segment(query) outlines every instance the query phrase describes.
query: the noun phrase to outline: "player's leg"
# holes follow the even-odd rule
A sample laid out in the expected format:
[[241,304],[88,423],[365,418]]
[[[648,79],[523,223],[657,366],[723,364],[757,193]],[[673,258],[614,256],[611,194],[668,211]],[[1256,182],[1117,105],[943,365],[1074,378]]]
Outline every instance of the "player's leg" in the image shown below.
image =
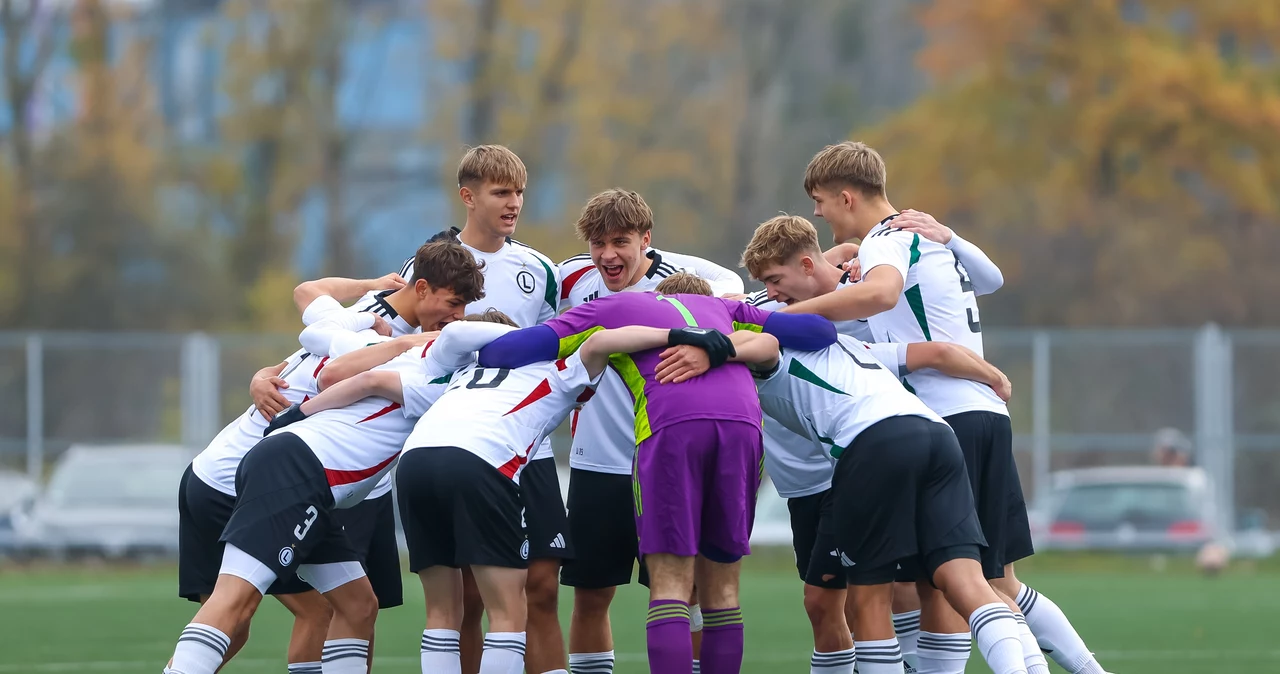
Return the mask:
[[494,566],[473,565],[472,568],[489,617],[489,629],[485,637],[480,674],[517,674],[524,670],[526,646],[527,611],[526,583],[527,573],[526,569]]
[[542,458],[529,462],[521,472],[520,494],[524,509],[525,530],[529,541],[529,564],[526,589],[528,604],[528,649],[526,655],[526,668],[535,674],[564,671],[567,667],[564,637],[559,620],[559,577],[562,560],[573,557],[574,545],[559,484],[555,461],[550,458]]
[[917,667],[918,661],[917,656],[918,640],[921,628],[921,601],[913,580],[905,582],[903,578],[895,578],[892,609],[895,634],[902,651],[903,658],[908,674]]
[[743,657],[744,631],[739,596],[740,561],[724,563],[699,555],[695,565],[695,583],[700,589],[699,596],[703,611],[702,671],[708,674],[735,674],[740,671]]
[[1059,607],[1048,598],[1018,580],[1014,572],[1014,564],[1006,566],[1005,578],[999,580],[998,589],[1013,596],[1040,648],[1061,667],[1072,674],[1106,674],[1103,669]]
[[618,585],[630,584],[638,553],[632,481],[631,476],[572,469],[568,497],[568,524],[574,547],[573,557],[565,561],[561,573],[561,584],[574,588],[574,603],[569,636],[569,665],[573,674],[612,674],[614,665],[613,643],[609,610]]
[[[348,509],[335,511],[336,518],[342,524],[353,547],[360,556],[360,561],[378,600],[379,611],[403,605],[403,589],[399,553],[395,532],[394,497],[388,486],[381,495],[372,496]],[[373,644],[371,640],[368,667],[372,672]],[[375,488],[375,495],[380,490]]]
[[693,660],[692,666],[694,674],[701,674],[701,667],[700,660],[701,654],[704,622],[701,608],[698,597],[696,578],[696,565],[695,567],[695,587],[689,601],[690,605],[690,618],[691,644]]
[[[240,571],[238,575],[230,573],[220,575],[213,592],[181,633],[169,665],[165,670],[165,674],[213,674],[222,667],[231,643],[231,635],[248,624],[262,599],[262,592],[275,577],[265,565],[248,563],[249,556],[228,545],[230,556],[238,565],[231,570]],[[250,574],[252,580],[239,577]]]
[[462,667],[459,651],[459,632],[463,622],[463,583],[461,570],[447,566],[434,565],[418,571],[422,586],[426,605],[426,625],[422,636],[420,651],[422,672],[441,672],[445,674],[460,674]]
[[268,591],[295,617],[288,648],[287,660],[290,665],[290,672],[294,674],[315,674],[320,671],[324,645],[333,612],[327,600],[318,592],[308,587],[304,591],[282,594],[275,588],[282,583],[278,580],[276,584]]
[[462,570],[463,590],[463,617],[460,636],[462,674],[478,674],[483,651],[484,639],[483,617],[485,607],[473,573],[469,566],[464,566]]
[[814,648],[811,658],[811,674],[851,674],[854,662],[854,645],[845,613],[846,595],[844,570],[837,557],[830,555],[837,547],[829,535],[819,537],[820,520],[830,509],[830,489],[817,494],[788,499],[788,506],[797,570],[802,581],[804,606],[813,632]]
[[921,607],[921,630],[917,644],[916,667],[921,674],[963,674],[970,654],[972,641],[967,620],[953,609],[943,594],[927,580],[920,580],[917,589]]
[[322,660],[324,674],[367,674],[370,644],[373,638],[378,609],[377,597],[354,551],[348,545],[341,555],[332,555],[350,558],[345,560],[301,565],[299,575],[320,592],[334,609],[324,644]]
[[650,671],[655,673],[692,674],[692,644],[690,636],[689,606],[687,600],[691,594],[694,583],[694,557],[652,552],[644,557],[650,576],[650,598],[646,629],[646,638]]
[[894,634],[891,610],[894,566],[861,570],[858,574],[850,573],[848,590],[853,606],[852,632],[856,636],[855,647],[857,665],[859,674],[888,674],[904,671],[900,648]]

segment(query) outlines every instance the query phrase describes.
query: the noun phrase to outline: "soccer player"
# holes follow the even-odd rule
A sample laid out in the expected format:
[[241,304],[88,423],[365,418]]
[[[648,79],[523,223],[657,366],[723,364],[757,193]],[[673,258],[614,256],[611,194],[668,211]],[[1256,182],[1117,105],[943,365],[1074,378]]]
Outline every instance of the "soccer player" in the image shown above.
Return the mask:
[[[516,154],[502,145],[482,145],[469,149],[460,161],[457,174],[459,196],[466,209],[466,221],[462,229],[452,228],[445,235],[452,235],[485,265],[486,295],[484,301],[467,308],[469,314],[496,307],[522,327],[534,326],[556,315],[559,289],[555,264],[543,254],[513,238],[522,207],[527,179],[527,168]],[[559,572],[561,561],[574,555],[574,544],[570,533],[550,440],[543,441],[526,468],[521,497],[525,505],[524,521],[531,541],[531,561],[528,572],[529,630],[528,661],[533,672],[552,671],[567,667],[564,641],[558,616]],[[467,615],[463,632],[464,672],[472,674],[479,668],[483,609],[468,571],[463,570],[467,580]],[[400,273],[408,275],[412,266],[409,260]]]
[[[692,658],[688,601],[693,589],[696,563],[698,598],[705,610],[701,659],[706,672],[738,672],[742,656],[742,619],[737,597],[739,560],[749,552],[748,540],[760,474],[760,410],[753,402],[745,368],[726,365],[680,386],[658,386],[653,372],[660,356],[656,350],[616,358],[610,363],[621,375],[632,396],[637,444],[633,493],[639,548],[650,573],[650,617],[647,634],[651,672],[692,672]],[[665,295],[652,292],[617,293],[579,306],[544,324],[505,335],[481,350],[479,363],[485,367],[513,367],[572,353],[595,330],[637,324],[663,328],[684,327],[731,331],[736,323],[775,333],[790,345],[815,347],[834,340],[834,326],[822,319],[798,324],[782,314],[767,314],[737,301],[694,295]]]
[[[815,639],[824,634],[815,651],[814,662],[831,662],[830,648],[848,642],[841,617],[845,583],[837,568],[822,564],[831,560],[818,557],[811,569],[809,552],[816,536],[818,522],[829,495],[831,462],[807,440],[766,419],[764,438],[766,467],[781,495],[787,498],[800,573],[805,583],[805,605],[815,630]],[[830,264],[819,246],[817,229],[802,216],[779,215],[758,226],[742,256],[742,264],[755,279],[763,281],[766,288],[745,298],[753,306],[772,311],[853,285],[853,274]],[[970,272],[976,294],[981,295],[996,291],[1004,281],[999,269],[979,248],[957,236],[931,218],[916,225],[924,237],[949,246]],[[894,622],[905,665],[912,668],[917,665],[916,638],[919,634],[920,612],[914,583],[898,583],[894,593]],[[865,342],[873,340],[866,320],[837,321],[837,331]]]
[[870,353],[870,346],[843,335],[836,344],[819,351],[786,350],[780,355],[772,336],[738,332],[733,336],[739,359],[753,364],[762,407],[790,430],[820,444],[836,462],[830,508],[837,516],[823,517],[819,536],[830,536],[836,547],[830,552],[844,567],[855,606],[856,661],[860,674],[885,674],[904,671],[890,616],[892,584],[900,566],[915,565],[969,623],[983,656],[996,674],[1027,673],[1017,620],[984,578],[979,560],[984,541],[966,476],[964,458],[952,431]]
[[[971,277],[950,249],[894,226],[898,213],[886,199],[884,162],[878,153],[861,143],[846,142],[826,147],[813,158],[805,171],[805,190],[815,201],[815,215],[828,221],[838,242],[860,238],[861,283],[788,307],[782,311],[821,314],[833,320],[868,319],[876,341],[943,341],[959,343],[982,355],[981,325]],[[983,572],[1006,597],[1036,597],[1045,603],[1036,629],[1045,645],[1071,672],[1097,674],[1103,671],[1064,616],[1049,602],[1015,580],[1012,563],[1033,553],[1022,491],[1012,453],[1012,436],[1007,409],[988,387],[926,371],[909,375],[905,384],[954,429],[964,452],[984,534],[990,545],[983,553]],[[940,671],[962,671],[963,660],[948,660],[948,652],[960,653],[963,637],[958,625],[946,619],[945,603],[925,584],[918,584],[925,613],[939,617],[939,624],[924,623],[918,655],[923,665],[927,657],[948,662],[935,663]],[[1039,656],[1040,648],[1028,630],[1023,642],[1029,658]],[[932,602],[938,610],[927,611]]]
[[[571,474],[568,495],[568,526],[574,545],[574,555],[565,561],[559,582],[575,589],[569,636],[569,666],[572,671],[590,674],[612,674],[614,658],[609,609],[617,586],[629,584],[638,555],[630,482],[631,469],[635,453],[634,406],[626,386],[615,370],[605,371],[591,402],[571,416],[572,442],[570,457]],[[740,275],[704,259],[650,248],[654,216],[642,196],[630,190],[608,189],[589,199],[575,226],[577,237],[588,245],[589,252],[569,258],[559,265],[561,311],[629,289],[650,291],[673,274],[684,270],[709,281],[716,295],[742,293],[743,285]],[[692,626],[698,627],[698,606],[692,606]],[[643,566],[640,581],[648,583]]]
[[[333,509],[357,505],[389,468],[398,452],[386,450],[386,439],[395,437],[396,407],[371,398],[350,407],[317,417],[286,432],[273,434],[255,445],[240,461],[235,476],[236,501],[220,540],[224,543],[221,568],[210,596],[182,634],[167,672],[178,674],[211,674],[221,666],[231,644],[231,635],[247,629],[249,620],[272,582],[296,568],[307,583],[325,595],[334,612],[322,658],[325,672],[351,674],[367,672],[368,647],[378,603],[356,554],[332,516]],[[483,277],[469,253],[454,245],[441,243],[425,245],[416,256],[422,263],[411,284],[389,295],[388,302],[403,309],[400,316],[415,323],[434,325],[456,316],[466,303],[482,296]]]

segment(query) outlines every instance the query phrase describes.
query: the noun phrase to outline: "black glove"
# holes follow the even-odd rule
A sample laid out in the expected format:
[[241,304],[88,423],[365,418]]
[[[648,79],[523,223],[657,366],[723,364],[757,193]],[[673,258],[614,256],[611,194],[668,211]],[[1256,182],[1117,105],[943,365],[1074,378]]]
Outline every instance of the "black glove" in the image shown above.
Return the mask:
[[294,404],[278,414],[271,420],[263,434],[265,436],[280,428],[284,427],[307,418],[307,415],[301,411],[300,404]]
[[689,345],[703,349],[708,354],[711,368],[717,367],[723,364],[728,358],[736,355],[736,351],[729,337],[714,329],[694,328],[681,328],[669,330],[668,346]]

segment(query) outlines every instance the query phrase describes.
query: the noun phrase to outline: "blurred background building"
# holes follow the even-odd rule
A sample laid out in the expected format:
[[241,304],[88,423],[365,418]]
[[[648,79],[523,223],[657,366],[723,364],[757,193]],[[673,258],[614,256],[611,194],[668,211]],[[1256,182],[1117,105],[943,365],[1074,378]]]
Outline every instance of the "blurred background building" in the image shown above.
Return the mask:
[[1280,435],[1280,279],[1273,258],[1280,249],[1280,14],[1273,3],[1168,1],[668,0],[0,0],[0,466],[39,476],[72,444],[180,443],[197,449],[247,404],[247,376],[291,351],[298,320],[289,292],[299,280],[324,275],[378,275],[392,270],[431,234],[463,221],[453,173],[465,146],[486,142],[506,143],[524,158],[531,174],[518,236],[557,260],[582,251],[570,228],[586,196],[619,185],[642,193],[656,211],[655,244],[733,265],[755,225],[778,212],[811,213],[801,176],[811,154],[845,137],[866,140],[886,157],[892,203],[928,211],[986,249],[1005,272],[1005,288],[981,300],[989,355],[1014,381],[1013,418],[1023,479],[1038,506],[1047,509],[1052,471],[1093,466],[1152,463],[1197,466],[1212,478],[1215,520],[1231,528],[1280,521]]

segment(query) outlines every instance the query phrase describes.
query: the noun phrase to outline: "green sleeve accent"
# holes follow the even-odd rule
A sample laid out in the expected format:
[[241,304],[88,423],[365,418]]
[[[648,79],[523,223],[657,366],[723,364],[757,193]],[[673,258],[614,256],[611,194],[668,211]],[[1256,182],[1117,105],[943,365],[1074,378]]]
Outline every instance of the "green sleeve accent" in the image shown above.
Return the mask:
[[920,238],[918,234],[913,234],[913,239],[910,250],[909,268],[917,263],[920,259],[919,242]]
[[558,309],[558,302],[559,290],[555,272],[553,268],[545,262],[542,258],[536,255],[534,256],[543,267],[546,273],[547,277],[546,289],[544,299],[554,312]]
[[762,325],[751,323],[745,323],[734,321],[732,324],[734,331],[743,330],[759,333],[762,333],[763,329]]
[[576,352],[589,337],[596,332],[605,329],[601,326],[595,326],[585,331],[564,337],[559,340],[559,347],[558,358],[566,358]]

